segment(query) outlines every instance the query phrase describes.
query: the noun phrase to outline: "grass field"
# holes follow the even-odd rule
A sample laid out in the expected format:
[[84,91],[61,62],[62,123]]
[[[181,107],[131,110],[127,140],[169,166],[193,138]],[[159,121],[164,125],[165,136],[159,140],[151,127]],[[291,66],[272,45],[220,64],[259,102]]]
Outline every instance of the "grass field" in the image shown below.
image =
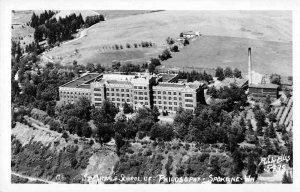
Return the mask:
[[183,66],[188,66],[187,69],[212,68],[219,66],[224,67],[229,66],[233,68],[236,67],[246,73],[248,69],[248,47],[252,47],[252,70],[261,73],[276,73],[286,75],[292,75],[292,43],[265,41],[243,38],[216,36],[201,36],[189,45],[183,48],[180,52],[172,54],[172,58],[162,63],[167,68],[175,68],[179,69]]
[[[86,36],[69,44],[63,45],[45,54],[46,57],[50,56],[56,59],[61,57],[64,64],[70,63],[75,59],[81,64],[85,64],[93,59],[105,65],[111,65],[110,61],[113,60],[114,56],[109,49],[107,55],[105,51],[101,53],[103,57],[99,56],[98,50],[105,46],[111,46],[115,44],[120,44],[133,43],[143,41],[149,41],[154,42],[160,51],[165,45],[165,39],[169,36],[175,38],[179,36],[180,32],[188,30],[200,31],[205,37],[199,41],[209,45],[200,47],[196,46],[199,42],[195,41],[195,46],[189,49],[196,49],[192,52],[197,60],[186,61],[185,67],[192,67],[200,65],[209,66],[213,68],[220,65],[228,64],[236,66],[242,65],[244,57],[247,52],[242,49],[250,44],[253,46],[253,54],[259,63],[267,66],[259,68],[257,72],[264,72],[271,66],[279,64],[281,65],[291,66],[291,48],[288,48],[292,41],[292,21],[291,12],[283,11],[223,11],[162,11],[150,13],[116,18],[97,24],[87,32]],[[135,60],[140,61],[147,59],[150,54],[154,55],[155,51],[148,49],[137,50],[144,53],[136,53],[137,57]],[[176,63],[175,66],[183,66],[182,61],[174,62],[177,57],[175,54],[173,59],[165,63],[166,65],[172,66],[171,62]],[[76,48],[81,53],[81,57],[75,57],[73,53]],[[123,55],[129,54],[127,49],[124,49]],[[261,52],[259,56],[254,54],[257,51]],[[134,59],[130,56],[124,60]],[[103,56],[108,55],[113,59],[105,59],[109,56]],[[116,52],[116,59],[120,53]],[[291,69],[285,69],[284,70],[291,71]]]

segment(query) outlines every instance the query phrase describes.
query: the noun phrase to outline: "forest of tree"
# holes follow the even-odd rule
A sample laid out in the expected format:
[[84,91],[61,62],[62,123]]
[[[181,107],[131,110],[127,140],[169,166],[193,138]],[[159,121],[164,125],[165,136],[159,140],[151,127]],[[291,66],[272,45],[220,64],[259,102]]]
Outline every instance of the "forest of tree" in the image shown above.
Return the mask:
[[[52,16],[56,13],[53,11],[47,11],[47,10],[39,15],[33,13],[33,14],[29,25],[35,29],[34,36],[35,43],[41,42],[46,39],[49,46],[53,46],[58,43],[74,38],[73,36],[80,28],[84,27],[88,27],[97,23],[104,20],[104,16],[102,15],[90,16],[86,17],[85,22],[81,14],[77,15],[74,13],[63,18],[60,17],[58,20]],[[31,49],[30,47],[25,50],[30,51]]]

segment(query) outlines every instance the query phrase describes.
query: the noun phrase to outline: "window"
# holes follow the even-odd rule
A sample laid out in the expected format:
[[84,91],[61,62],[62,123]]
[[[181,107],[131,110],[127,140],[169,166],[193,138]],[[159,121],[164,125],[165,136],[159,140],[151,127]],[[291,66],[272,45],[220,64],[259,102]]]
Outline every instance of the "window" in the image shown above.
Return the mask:
[[117,101],[120,101],[120,98],[117,98]]
[[126,89],[126,92],[129,92],[129,89]]
[[192,97],[192,94],[185,94],[185,97]]
[[124,94],[121,94],[121,97],[124,97]]
[[144,87],[144,89],[147,89],[147,87]]
[[107,88],[107,91],[109,91],[109,88]]
[[191,99],[185,99],[185,102],[193,102],[193,100]]
[[125,99],[122,99],[122,102],[125,102]]
[[177,111],[177,107],[174,107],[174,111]]
[[101,98],[95,98],[95,101],[101,101]]
[[109,96],[109,93],[107,93],[107,96]]
[[164,102],[165,106],[167,103],[165,100]]
[[114,93],[111,93],[112,96],[114,96]]
[[169,97],[169,100],[172,100],[172,97]]
[[165,90],[164,92],[163,90],[163,94],[166,94]]
[[170,108],[168,109],[172,111],[172,107],[168,107]]
[[173,95],[177,95],[177,93],[175,92],[173,92]]
[[130,102],[130,99],[127,99],[127,102]]
[[112,88],[111,91],[114,91],[114,88]]
[[193,107],[193,105],[191,104],[186,104],[186,107]]
[[147,92],[144,92],[144,95],[147,95]]
[[137,97],[135,95],[134,99],[137,100]]
[[115,101],[115,98],[112,98],[112,101]]
[[134,89],[138,89],[138,87],[136,86],[134,86]]
[[139,86],[138,89],[143,89],[143,87],[141,86]]
[[164,107],[165,111],[167,108],[168,107]]
[[159,106],[159,109],[162,109],[162,106]]
[[180,102],[182,99],[180,96],[179,98]]
[[143,92],[139,92],[139,95],[143,95]]
[[156,99],[156,96],[152,97],[155,99]]
[[89,93],[86,93],[87,96]]
[[101,106],[101,103],[95,103],[95,106]]
[[169,92],[168,91],[168,95],[171,95],[173,93]]
[[159,104],[161,104],[161,101],[159,101]]
[[156,91],[153,91],[153,94],[156,94]]
[[179,94],[180,95],[181,95],[180,91]]
[[174,105],[177,105],[177,102],[174,102]]
[[126,94],[126,97],[129,97],[129,94]]
[[96,93],[93,95],[97,96],[101,96],[101,94],[100,93]]
[[124,89],[121,89],[121,92],[124,92]]
[[163,96],[163,99],[166,100],[166,96]]
[[156,101],[154,101],[154,104],[156,104]]
[[158,94],[161,94],[161,91],[158,91]]
[[148,102],[145,102],[145,105],[148,105]]
[[172,102],[169,102],[169,105],[172,105]]
[[119,96],[119,93],[116,93],[116,96]]
[[143,100],[143,97],[139,97],[139,100]]
[[177,100],[177,97],[174,97],[174,100]]

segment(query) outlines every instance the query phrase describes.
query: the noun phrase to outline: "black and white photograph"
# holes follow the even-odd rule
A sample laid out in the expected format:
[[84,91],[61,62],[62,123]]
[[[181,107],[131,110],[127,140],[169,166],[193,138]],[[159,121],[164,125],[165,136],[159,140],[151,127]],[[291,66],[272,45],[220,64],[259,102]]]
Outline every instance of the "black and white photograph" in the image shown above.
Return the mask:
[[[112,5],[107,9],[99,3],[80,8],[82,2],[74,1],[75,6],[23,6],[18,6],[13,3],[3,9],[9,14],[4,18],[8,34],[0,37],[9,43],[0,47],[10,55],[2,55],[1,66],[8,72],[1,78],[6,85],[7,98],[1,105],[1,115],[6,124],[2,127],[7,133],[0,136],[8,141],[2,148],[7,148],[6,174],[13,189],[19,191],[24,187],[30,191],[30,186],[50,190],[48,183],[53,191],[63,186],[93,187],[98,192],[109,186],[118,186],[117,192],[128,186],[137,186],[139,191],[152,186],[166,186],[186,190],[192,185],[195,191],[203,186],[208,190],[216,184],[231,184],[232,190],[239,184],[249,184],[244,191],[250,191],[252,187],[273,186],[272,191],[276,191],[277,186],[288,191],[299,191],[294,174],[294,151],[297,152],[293,140],[297,113],[294,107],[295,91],[293,71],[297,71],[294,62],[299,40],[295,40],[296,17],[298,1],[292,1],[288,8],[260,9],[227,9],[223,10],[179,7],[174,8],[158,7],[134,6],[133,1],[128,1],[125,7]],[[12,190],[7,186],[0,191]],[[4,5],[9,1],[0,1]]]

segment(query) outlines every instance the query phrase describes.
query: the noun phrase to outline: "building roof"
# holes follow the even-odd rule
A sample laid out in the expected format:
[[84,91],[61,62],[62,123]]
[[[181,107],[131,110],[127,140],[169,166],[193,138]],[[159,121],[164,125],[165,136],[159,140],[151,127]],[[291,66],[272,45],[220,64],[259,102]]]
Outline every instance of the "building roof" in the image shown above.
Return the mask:
[[[89,85],[92,81],[93,80],[100,76],[102,74],[96,73],[88,73],[84,75],[69,82],[61,86],[61,87],[76,88],[88,88],[86,89],[90,88]],[[86,85],[88,86],[83,86]]]
[[293,85],[293,80],[291,80],[293,79],[289,80],[289,77],[285,76],[281,76],[280,82],[282,85],[286,85],[291,86]]
[[221,86],[231,86],[229,85],[233,83],[235,84],[239,87],[241,87],[245,85],[248,81],[247,79],[233,78],[225,78],[222,82]]
[[250,83],[249,88],[264,88],[273,89],[277,89],[279,86],[280,85],[272,84],[251,84]]
[[131,85],[132,83],[129,81],[115,80],[108,80],[107,83],[110,84],[127,84]]
[[177,76],[177,74],[160,74],[162,78],[162,82],[168,82]]

